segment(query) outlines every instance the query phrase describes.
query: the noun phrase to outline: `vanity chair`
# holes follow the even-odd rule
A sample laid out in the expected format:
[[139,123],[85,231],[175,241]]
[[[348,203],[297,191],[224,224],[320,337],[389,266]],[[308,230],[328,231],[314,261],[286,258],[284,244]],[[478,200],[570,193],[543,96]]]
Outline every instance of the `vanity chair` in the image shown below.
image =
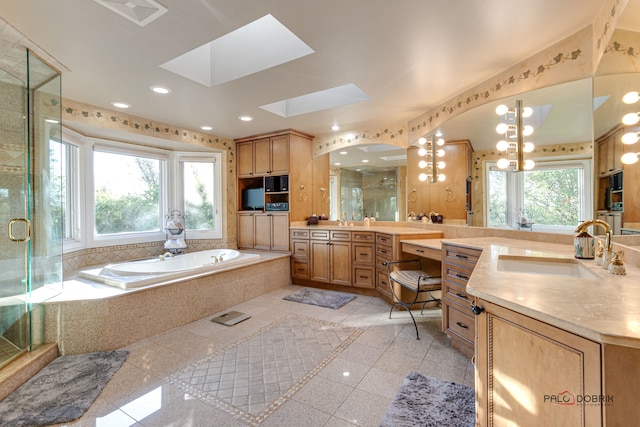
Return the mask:
[[[415,327],[417,340],[420,340],[416,320],[410,308],[413,304],[422,303],[420,314],[422,314],[426,304],[430,302],[436,302],[441,303],[441,298],[434,296],[433,292],[442,290],[441,277],[430,275],[423,270],[421,261],[418,258],[413,260],[390,261],[383,263],[386,265],[388,272],[389,285],[394,301],[389,314],[390,320],[394,308],[401,305],[410,315]],[[403,301],[396,291],[396,284],[409,291],[407,293],[413,294],[412,301]],[[394,265],[405,267],[406,269],[399,268],[394,270]],[[426,294],[429,298],[425,300],[419,299]]]

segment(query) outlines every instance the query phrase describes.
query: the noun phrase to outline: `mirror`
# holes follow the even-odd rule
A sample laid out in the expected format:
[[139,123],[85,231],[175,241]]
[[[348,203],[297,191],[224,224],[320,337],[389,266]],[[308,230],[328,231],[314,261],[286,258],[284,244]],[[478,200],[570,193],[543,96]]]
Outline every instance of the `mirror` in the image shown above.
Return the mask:
[[330,220],[344,219],[357,221],[361,221],[366,216],[375,217],[377,221],[398,221],[406,216],[406,149],[394,146],[381,144],[372,144],[349,147],[330,153]]

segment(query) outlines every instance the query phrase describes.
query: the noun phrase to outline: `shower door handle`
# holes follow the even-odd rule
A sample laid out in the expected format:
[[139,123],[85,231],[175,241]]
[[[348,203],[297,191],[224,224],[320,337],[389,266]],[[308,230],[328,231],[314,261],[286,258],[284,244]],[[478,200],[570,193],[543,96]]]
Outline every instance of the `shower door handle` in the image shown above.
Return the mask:
[[[25,242],[30,240],[30,221],[25,218],[14,218],[9,221],[8,226],[8,236],[11,241],[16,242]],[[13,225],[18,222],[23,222],[25,225],[25,238],[16,238],[13,233]]]

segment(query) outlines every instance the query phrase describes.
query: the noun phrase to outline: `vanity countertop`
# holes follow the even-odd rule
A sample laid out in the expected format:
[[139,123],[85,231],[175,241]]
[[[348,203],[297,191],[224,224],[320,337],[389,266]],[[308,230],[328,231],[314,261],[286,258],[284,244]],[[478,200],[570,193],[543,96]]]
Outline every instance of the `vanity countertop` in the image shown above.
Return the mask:
[[442,236],[442,232],[435,230],[429,230],[404,226],[374,225],[367,227],[361,225],[347,226],[341,226],[333,224],[328,224],[326,225],[323,224],[319,225],[294,225],[290,226],[290,229],[318,229],[340,231],[356,231],[361,232],[366,231],[391,234],[392,235],[433,235],[434,238]]
[[500,256],[562,258],[575,260],[572,245],[544,243],[506,238],[483,237],[463,239],[441,239],[446,243],[483,250],[468,282],[467,290],[469,294],[597,342],[640,348],[640,268],[625,264],[627,275],[614,275],[595,265],[593,260],[577,260],[598,276],[593,278],[561,276],[547,274],[543,271],[532,273],[499,271],[498,261]]

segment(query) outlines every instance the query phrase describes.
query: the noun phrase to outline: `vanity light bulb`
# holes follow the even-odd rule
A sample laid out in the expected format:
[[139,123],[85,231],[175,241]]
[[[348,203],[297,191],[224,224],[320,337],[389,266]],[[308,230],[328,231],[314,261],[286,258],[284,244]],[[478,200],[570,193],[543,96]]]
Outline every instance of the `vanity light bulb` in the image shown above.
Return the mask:
[[437,162],[437,168],[440,169],[444,169],[446,167],[446,163],[444,161],[441,161]]
[[496,114],[500,116],[502,116],[506,114],[509,110],[509,109],[506,105],[502,104],[496,107]]
[[527,170],[532,170],[535,166],[535,162],[532,160],[526,160],[524,163],[524,169]]
[[438,174],[437,179],[440,183],[441,182],[445,181],[446,177],[444,174]]
[[523,148],[523,152],[528,153],[533,152],[533,151],[535,147],[533,143],[529,142],[525,142]]
[[629,113],[622,117],[622,123],[626,125],[635,125],[640,119],[640,114],[638,113]]
[[497,143],[496,147],[498,151],[507,151],[509,147],[508,141],[502,140]]
[[498,160],[497,164],[498,168],[502,169],[506,169],[509,167],[510,163],[510,162],[508,159],[502,158]]
[[426,156],[427,152],[428,151],[424,148],[420,148],[418,151],[418,155],[423,157]]
[[630,91],[624,95],[622,99],[625,104],[633,104],[639,101],[640,99],[640,95],[638,91]]
[[621,141],[625,144],[629,145],[634,144],[640,139],[639,136],[639,132],[631,132],[624,134],[621,139]]
[[507,131],[509,127],[508,126],[506,123],[501,123],[496,126],[496,132],[499,134],[505,134]]
[[427,161],[423,160],[421,160],[418,164],[419,168],[423,169],[427,167],[428,163]]
[[439,146],[443,146],[445,143],[444,139],[443,138],[439,138],[436,140],[436,144]]
[[523,128],[523,135],[525,136],[529,136],[533,134],[534,130],[533,126],[529,125],[525,125]]
[[624,164],[632,164],[637,163],[640,157],[640,153],[625,153],[621,158],[621,162]]
[[442,149],[440,149],[436,151],[437,158],[438,157],[443,157],[445,155],[445,151]]
[[418,141],[418,144],[422,146],[426,144],[427,141],[425,137],[420,137]]
[[530,107],[524,107],[522,111],[522,117],[524,118],[531,117],[533,113],[533,109]]
[[419,174],[419,180],[424,182],[425,181],[427,180],[428,176],[428,175],[424,173],[420,173],[422,174]]

